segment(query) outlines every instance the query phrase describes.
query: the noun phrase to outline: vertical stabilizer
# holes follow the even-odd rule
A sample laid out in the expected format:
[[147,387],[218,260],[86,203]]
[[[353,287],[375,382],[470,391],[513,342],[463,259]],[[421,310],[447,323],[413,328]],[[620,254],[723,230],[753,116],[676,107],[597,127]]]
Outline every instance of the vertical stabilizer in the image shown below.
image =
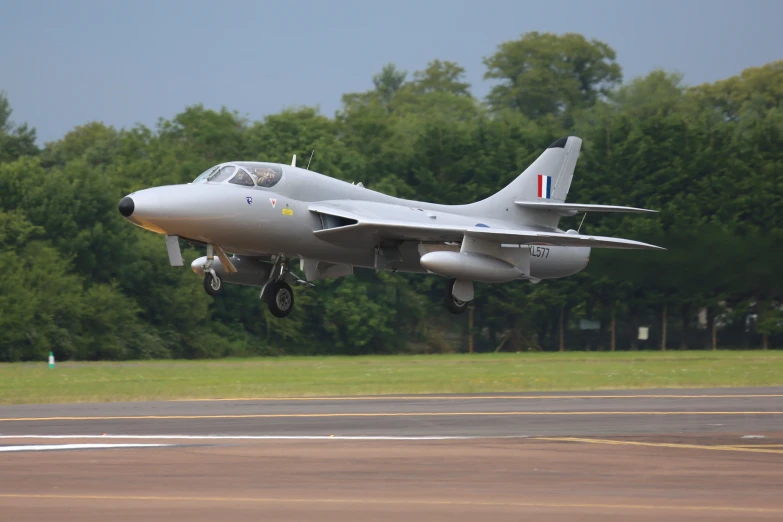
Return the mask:
[[489,217],[512,218],[520,223],[550,227],[556,227],[559,217],[553,213],[516,208],[515,201],[536,201],[558,203],[564,202],[569,191],[582,142],[580,138],[572,136],[556,140],[526,169],[511,183],[499,192],[482,201],[469,205],[472,211],[484,214]]
[[560,138],[552,144],[523,172],[509,185],[497,194],[504,195],[510,201],[539,201],[564,202],[570,188],[577,159],[580,151],[582,140],[577,137]]
[[562,166],[557,176],[553,198],[558,202],[564,202],[566,198],[571,185],[575,168],[580,152],[582,141],[579,137],[568,137],[564,148],[565,152],[565,156],[563,160]]

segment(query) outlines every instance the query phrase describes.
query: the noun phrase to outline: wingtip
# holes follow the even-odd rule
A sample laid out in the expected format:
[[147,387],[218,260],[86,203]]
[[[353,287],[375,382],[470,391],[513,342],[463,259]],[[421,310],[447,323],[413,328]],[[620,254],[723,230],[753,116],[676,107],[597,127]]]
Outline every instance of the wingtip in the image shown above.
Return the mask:
[[568,137],[564,137],[557,140],[551,144],[548,148],[565,148],[566,142],[567,144]]

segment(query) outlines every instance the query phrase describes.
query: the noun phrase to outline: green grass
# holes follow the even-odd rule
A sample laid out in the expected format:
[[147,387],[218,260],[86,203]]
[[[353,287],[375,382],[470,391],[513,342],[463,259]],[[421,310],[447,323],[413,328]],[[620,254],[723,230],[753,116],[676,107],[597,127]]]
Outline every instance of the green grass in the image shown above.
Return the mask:
[[405,356],[324,357],[301,357],[234,359],[202,361],[159,361],[94,363],[78,362],[58,363],[55,369],[49,369],[45,363],[0,364],[0,404],[150,400],[200,398],[401,394],[512,392],[638,388],[761,386],[783,384],[783,351],[694,351],[688,352],[545,353]]

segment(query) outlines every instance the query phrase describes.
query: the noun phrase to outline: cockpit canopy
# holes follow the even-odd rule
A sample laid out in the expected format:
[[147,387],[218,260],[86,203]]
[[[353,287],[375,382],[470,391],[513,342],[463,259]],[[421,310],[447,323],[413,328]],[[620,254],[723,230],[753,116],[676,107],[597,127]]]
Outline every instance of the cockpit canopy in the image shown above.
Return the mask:
[[256,187],[268,188],[277,184],[281,179],[283,174],[281,166],[277,164],[254,162],[231,162],[233,163],[222,164],[212,167],[197,177],[192,183],[229,183],[251,187],[258,186]]

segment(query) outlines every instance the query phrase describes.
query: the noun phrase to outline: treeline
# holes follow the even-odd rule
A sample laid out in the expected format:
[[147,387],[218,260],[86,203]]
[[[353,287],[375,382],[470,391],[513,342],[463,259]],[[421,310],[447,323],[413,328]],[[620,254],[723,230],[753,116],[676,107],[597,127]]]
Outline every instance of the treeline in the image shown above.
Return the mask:
[[[783,251],[783,60],[710,84],[687,88],[678,75],[658,70],[625,83],[611,47],[576,35],[529,34],[501,45],[486,61],[486,78],[496,81],[486,101],[474,98],[459,64],[436,60],[410,75],[389,64],[373,78],[373,90],[344,95],[342,109],[331,118],[310,107],[293,108],[253,122],[228,109],[216,111],[195,105],[153,129],[141,125],[121,131],[97,122],[77,127],[60,140],[37,148],[34,129],[11,123],[8,99],[0,95],[0,248],[5,263],[0,288],[0,361],[43,360],[50,350],[60,359],[188,358],[262,354],[350,354],[466,350],[693,348],[783,345],[783,278],[779,267]],[[581,231],[643,240],[668,247],[666,252],[593,251],[590,267],[572,278],[532,284],[478,285],[474,312],[453,318],[441,305],[443,278],[358,270],[356,276],[297,288],[297,308],[285,321],[272,317],[259,302],[257,289],[229,285],[219,298],[208,297],[190,268],[170,268],[162,237],[131,226],[117,212],[117,201],[128,192],[151,186],[188,182],[212,164],[237,159],[289,162],[293,154],[306,159],[315,150],[311,169],[397,196],[446,203],[466,203],[488,196],[509,183],[554,140],[572,133],[585,139],[568,201],[636,206],[661,210],[654,216],[589,215]],[[582,215],[562,220],[562,228],[578,228]],[[650,327],[650,340],[637,341],[639,326]],[[187,261],[204,254],[189,247],[184,253]]]

